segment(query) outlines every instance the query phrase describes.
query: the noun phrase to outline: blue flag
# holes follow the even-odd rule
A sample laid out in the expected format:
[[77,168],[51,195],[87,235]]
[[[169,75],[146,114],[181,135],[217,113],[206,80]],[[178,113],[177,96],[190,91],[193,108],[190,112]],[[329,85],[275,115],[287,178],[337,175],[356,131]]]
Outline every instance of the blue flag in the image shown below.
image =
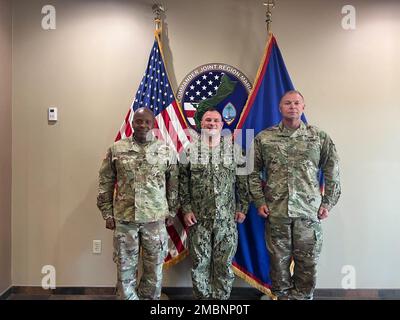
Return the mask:
[[[286,68],[281,54],[276,41],[275,37],[271,34],[266,45],[265,52],[258,71],[254,85],[253,90],[250,94],[238,123],[237,129],[242,129],[242,144],[243,148],[249,148],[245,135],[247,129],[254,129],[254,137],[261,131],[271,126],[278,124],[281,120],[281,116],[279,110],[279,103],[281,98],[284,93],[294,88]],[[266,294],[270,294],[269,257],[265,241],[265,219],[258,216],[256,207],[251,203],[246,219],[243,224],[238,224],[239,240],[237,251],[233,264],[235,273],[246,281],[251,285]]]

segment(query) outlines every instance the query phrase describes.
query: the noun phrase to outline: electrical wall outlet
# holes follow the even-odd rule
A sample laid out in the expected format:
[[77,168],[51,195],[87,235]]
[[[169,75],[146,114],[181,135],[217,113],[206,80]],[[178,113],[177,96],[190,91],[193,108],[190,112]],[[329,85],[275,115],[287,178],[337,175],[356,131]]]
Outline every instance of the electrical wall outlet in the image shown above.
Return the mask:
[[101,240],[93,240],[93,253],[96,254],[100,254],[102,250],[102,247]]

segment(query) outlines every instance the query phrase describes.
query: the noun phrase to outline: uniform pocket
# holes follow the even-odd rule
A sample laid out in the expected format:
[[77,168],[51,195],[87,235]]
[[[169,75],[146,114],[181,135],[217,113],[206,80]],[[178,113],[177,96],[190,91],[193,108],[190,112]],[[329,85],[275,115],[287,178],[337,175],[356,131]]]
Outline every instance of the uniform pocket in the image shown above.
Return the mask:
[[193,184],[199,184],[201,180],[202,182],[203,180],[204,175],[205,177],[206,171],[207,171],[205,166],[204,165],[196,164],[191,164],[190,168],[190,172],[192,183]]
[[295,222],[294,239],[295,247],[302,255],[306,255],[310,257],[318,257],[322,247],[322,231],[321,222],[307,219],[300,219]]
[[193,172],[203,172],[205,169],[205,165],[199,164],[191,164],[190,166],[190,170]]
[[159,231],[159,236],[160,252],[164,253],[160,256],[163,262],[168,253],[168,236],[164,220],[160,222]]
[[115,162],[119,179],[123,179],[132,180],[134,179],[135,171],[135,159],[129,154],[123,153],[116,155]]

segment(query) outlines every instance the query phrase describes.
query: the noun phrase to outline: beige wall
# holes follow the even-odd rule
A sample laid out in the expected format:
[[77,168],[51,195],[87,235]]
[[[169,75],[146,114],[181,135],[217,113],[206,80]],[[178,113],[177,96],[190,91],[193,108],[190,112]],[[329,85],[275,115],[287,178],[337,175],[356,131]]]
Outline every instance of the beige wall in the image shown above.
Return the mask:
[[12,37],[11,1],[7,0],[0,0],[0,146],[1,150],[0,155],[0,228],[0,295],[11,286],[11,105],[12,51]]
[[[13,16],[13,200],[13,285],[40,285],[42,266],[49,264],[56,266],[58,286],[114,285],[115,267],[112,262],[111,233],[106,231],[95,204],[98,167],[107,147],[113,140],[140,82],[153,40],[153,26],[152,1],[51,1],[57,11],[57,30],[41,30],[41,1],[15,0]],[[342,160],[343,197],[324,225],[325,241],[319,269],[318,287],[341,288],[343,265],[355,266],[357,288],[400,288],[400,258],[394,250],[400,246],[397,230],[399,219],[395,204],[400,177],[400,159],[398,119],[400,115],[400,104],[395,97],[400,69],[400,4],[396,1],[352,1],[357,10],[357,29],[352,31],[341,29],[342,1],[299,1],[279,0],[273,15],[273,28],[293,82],[306,96],[308,120],[326,130],[335,141]],[[237,67],[253,80],[255,76],[266,40],[264,8],[261,1],[219,0],[192,1],[176,0],[167,2],[166,34],[166,55],[173,87],[177,85],[190,70],[199,65],[211,62],[224,62]],[[189,261],[184,261],[166,273],[165,286],[190,286]],[[49,106],[59,107],[59,123],[52,125],[47,124],[46,113]],[[103,239],[103,254],[92,255],[92,239]],[[243,280],[234,285],[244,286]]]

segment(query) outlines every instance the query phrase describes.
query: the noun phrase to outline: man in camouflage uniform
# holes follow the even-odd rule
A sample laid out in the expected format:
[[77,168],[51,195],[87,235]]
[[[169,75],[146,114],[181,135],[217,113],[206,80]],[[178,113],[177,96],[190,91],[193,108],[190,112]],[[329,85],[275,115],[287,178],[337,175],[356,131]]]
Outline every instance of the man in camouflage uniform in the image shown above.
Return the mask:
[[[270,272],[272,283],[272,292],[280,299],[312,299],[316,281],[316,267],[322,244],[322,233],[320,221],[328,216],[329,212],[338,201],[341,191],[340,186],[338,156],[334,144],[331,139],[326,133],[311,125],[307,125],[300,120],[305,106],[303,96],[297,91],[289,91],[282,98],[279,106],[283,121],[279,125],[266,129],[257,135],[254,142],[254,171],[250,175],[249,181],[250,193],[258,209],[259,215],[267,219],[266,228],[266,241],[270,256]],[[321,195],[318,178],[319,168],[324,173],[325,181],[325,193]],[[263,169],[266,174],[266,183],[264,193],[261,186],[260,173]],[[290,273],[290,265],[293,258],[295,264],[293,277]]]
[[[97,199],[97,204],[106,222],[106,228],[114,230],[114,260],[117,265],[117,289],[119,298],[132,300],[143,299],[160,299],[162,279],[162,267],[167,251],[167,235],[165,223],[165,217],[174,216],[177,208],[178,200],[178,168],[170,150],[166,145],[153,137],[151,131],[154,125],[154,115],[148,108],[140,108],[135,112],[132,124],[134,132],[132,137],[115,142],[108,150],[99,172],[99,191]],[[143,274],[137,287],[137,273],[140,248],[142,252]]]
[[240,150],[232,141],[232,136],[221,137],[221,131],[223,124],[220,113],[213,108],[204,113],[201,122],[202,133],[201,138],[194,141],[182,156],[179,168],[180,199],[185,223],[189,227],[189,250],[192,262],[192,268],[191,272],[194,292],[195,297],[199,299],[229,299],[234,277],[232,269],[232,260],[236,251],[238,238],[236,224],[244,221],[248,205],[248,197],[247,176],[237,170],[238,165],[245,166],[245,160]]

